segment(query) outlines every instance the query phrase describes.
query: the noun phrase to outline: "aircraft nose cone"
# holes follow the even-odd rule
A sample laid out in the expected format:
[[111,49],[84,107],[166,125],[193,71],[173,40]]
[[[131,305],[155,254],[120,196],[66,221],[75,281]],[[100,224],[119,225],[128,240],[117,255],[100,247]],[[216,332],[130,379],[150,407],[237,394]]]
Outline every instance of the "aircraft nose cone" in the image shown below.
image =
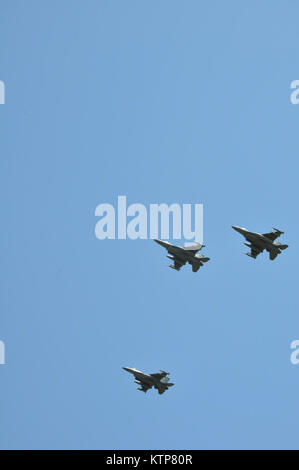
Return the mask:
[[124,370],[132,374],[135,374],[135,372],[138,372],[137,369],[128,367],[122,367]]
[[163,246],[163,244],[166,242],[162,242],[164,241],[158,239],[154,239],[155,242]]
[[167,248],[171,245],[169,243],[158,239],[154,239],[154,241],[160,245],[165,248]]
[[243,234],[247,231],[242,228],[237,226],[233,226],[232,224],[232,228],[238,232],[238,233]]

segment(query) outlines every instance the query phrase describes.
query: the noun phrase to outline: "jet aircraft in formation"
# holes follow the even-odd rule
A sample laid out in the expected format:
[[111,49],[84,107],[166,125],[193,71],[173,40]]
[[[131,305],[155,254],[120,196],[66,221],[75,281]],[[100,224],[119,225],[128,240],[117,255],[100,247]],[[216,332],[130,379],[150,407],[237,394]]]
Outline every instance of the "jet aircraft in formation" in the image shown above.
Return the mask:
[[[248,231],[247,229],[236,226],[231,227],[245,237],[246,241],[244,244],[250,248],[250,252],[244,254],[254,259],[265,250],[269,252],[269,256],[270,260],[274,260],[281,251],[287,249],[288,245],[274,241],[284,233],[278,229],[273,228],[273,232],[262,234]],[[192,271],[197,272],[200,267],[211,258],[209,258],[197,253],[205,246],[199,243],[186,247],[180,247],[161,240],[155,239],[154,241],[166,248],[168,253],[167,257],[174,261],[170,267],[175,270],[179,271],[187,262],[192,265]],[[169,373],[162,371],[152,374],[147,374],[134,368],[123,367],[124,370],[134,375],[136,384],[140,386],[138,390],[146,392],[153,387],[157,389],[159,394],[163,394],[166,390],[175,384],[169,382]]]
[[136,369],[135,368],[123,367],[124,370],[134,375],[136,380],[134,382],[140,386],[139,390],[145,393],[153,387],[157,389],[159,394],[163,394],[168,388],[174,385],[173,383],[169,383],[169,376],[168,378],[169,373],[162,371],[155,373],[151,374],[147,374]]
[[[274,228],[272,232],[261,234],[255,232],[251,232],[244,228],[236,226],[232,226],[232,228],[244,236],[247,242],[243,243],[251,249],[246,255],[252,258],[256,259],[257,256],[265,250],[269,252],[269,256],[270,260],[274,260],[281,251],[286,249],[289,246],[275,241],[278,237],[284,233],[278,229]],[[164,247],[168,253],[167,257],[173,261],[173,264],[169,265],[172,269],[179,271],[187,262],[192,265],[192,271],[196,273],[203,264],[211,259],[198,253],[205,245],[197,243],[191,246],[183,247],[177,246],[161,240],[155,239],[154,241]]]
[[252,250],[245,254],[250,257],[256,259],[257,256],[265,250],[269,251],[269,256],[270,260],[274,260],[281,251],[286,249],[289,246],[275,241],[278,237],[284,233],[278,229],[273,228],[274,232],[262,234],[257,233],[248,231],[247,229],[236,226],[232,226],[232,228],[244,236],[248,243],[243,243]]
[[179,271],[183,265],[185,265],[187,262],[192,265],[192,271],[197,272],[200,267],[204,265],[204,263],[210,260],[210,258],[206,257],[202,254],[197,253],[205,246],[197,242],[195,245],[184,247],[177,246],[161,240],[155,239],[154,241],[162,246],[167,249],[168,254],[167,257],[172,260],[173,260],[173,264],[168,266],[178,271]]

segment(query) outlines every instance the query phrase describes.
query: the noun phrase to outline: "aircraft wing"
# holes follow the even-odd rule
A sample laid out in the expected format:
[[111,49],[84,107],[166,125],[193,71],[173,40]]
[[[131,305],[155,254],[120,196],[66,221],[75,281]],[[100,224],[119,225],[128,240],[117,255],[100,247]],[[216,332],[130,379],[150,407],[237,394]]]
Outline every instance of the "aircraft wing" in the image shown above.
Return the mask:
[[186,263],[186,261],[184,261],[174,256],[173,263],[174,263],[172,267],[173,267],[173,269],[177,270],[177,271],[181,269],[181,267],[185,265]]
[[263,252],[264,249],[260,249],[260,248],[252,244],[251,245],[251,252],[249,256],[250,256],[255,259],[259,254]]
[[134,382],[141,386],[137,389],[146,393],[148,390],[152,388],[152,386],[147,384],[147,383],[140,381],[136,381]]
[[162,370],[161,371],[156,373],[150,374],[151,376],[152,377],[159,380],[162,379],[168,375],[168,373]]
[[273,241],[277,239],[279,236],[280,238],[280,236],[282,232],[278,231],[274,231],[276,232],[272,232],[263,234],[263,236],[264,236]]
[[183,247],[182,249],[186,251],[190,251],[194,253],[196,253],[202,249],[205,246],[199,243],[196,243],[196,244],[189,246]]
[[152,388],[152,387],[144,383],[142,383],[139,389],[140,390],[146,393],[148,390]]

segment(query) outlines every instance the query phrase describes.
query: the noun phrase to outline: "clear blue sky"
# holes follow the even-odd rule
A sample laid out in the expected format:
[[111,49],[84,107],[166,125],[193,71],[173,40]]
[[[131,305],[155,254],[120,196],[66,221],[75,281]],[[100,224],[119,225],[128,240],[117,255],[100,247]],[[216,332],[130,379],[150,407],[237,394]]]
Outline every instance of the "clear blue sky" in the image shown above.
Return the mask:
[[[293,1],[186,1],[94,0],[0,1],[0,78],[6,85],[6,104],[0,106],[1,194],[1,291],[0,339],[6,343],[6,365],[0,367],[0,448],[58,448],[137,449],[298,448],[299,367],[290,363],[290,342],[299,338],[298,263],[298,147],[299,107],[290,103],[290,82],[299,78],[299,5]],[[118,195],[126,195],[129,203],[204,203],[204,251],[212,260],[195,275],[189,265],[178,273],[167,268],[166,252],[150,240],[98,240],[94,234],[96,205],[105,202],[115,204]],[[255,261],[241,254],[246,250],[241,236],[230,228],[232,224],[263,232],[274,226],[286,231],[281,241],[291,246],[272,263],[264,253]],[[136,367],[150,373],[162,369],[169,371],[176,386],[160,397],[154,390],[142,395],[122,366]]]

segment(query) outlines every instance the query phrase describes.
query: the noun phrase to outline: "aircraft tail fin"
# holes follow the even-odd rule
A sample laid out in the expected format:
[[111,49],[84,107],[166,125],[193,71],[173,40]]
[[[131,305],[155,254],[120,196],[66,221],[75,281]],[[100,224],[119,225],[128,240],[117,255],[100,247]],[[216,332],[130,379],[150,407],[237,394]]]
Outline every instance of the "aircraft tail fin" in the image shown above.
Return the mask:
[[281,244],[279,245],[278,246],[280,250],[284,250],[289,247],[287,246],[289,245],[283,244],[285,245]]

